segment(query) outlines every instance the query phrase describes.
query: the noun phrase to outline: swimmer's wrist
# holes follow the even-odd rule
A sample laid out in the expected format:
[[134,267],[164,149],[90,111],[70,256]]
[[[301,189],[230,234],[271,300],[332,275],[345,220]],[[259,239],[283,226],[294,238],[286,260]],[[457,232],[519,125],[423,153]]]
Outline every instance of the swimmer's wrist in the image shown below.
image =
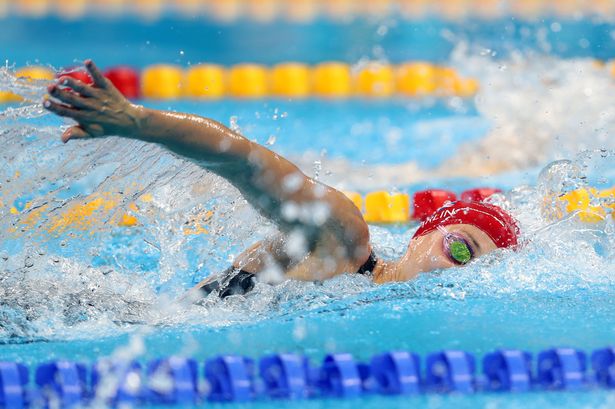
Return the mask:
[[144,126],[147,122],[147,118],[149,117],[149,110],[142,106],[134,104],[130,104],[129,108],[127,109],[128,117],[128,123],[122,135],[122,136],[132,138],[141,139]]

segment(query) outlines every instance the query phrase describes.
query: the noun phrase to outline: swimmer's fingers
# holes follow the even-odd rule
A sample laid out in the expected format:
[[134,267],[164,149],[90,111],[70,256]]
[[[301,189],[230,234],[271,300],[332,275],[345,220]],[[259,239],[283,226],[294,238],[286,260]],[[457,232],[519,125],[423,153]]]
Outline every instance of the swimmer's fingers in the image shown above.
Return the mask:
[[76,79],[70,77],[64,76],[59,79],[60,85],[68,87],[83,96],[87,97],[91,97],[95,96],[96,90],[92,87]]
[[81,127],[79,126],[73,126],[65,131],[62,135],[61,140],[65,143],[72,139],[81,139],[94,137],[91,135]]
[[92,78],[96,87],[103,89],[107,89],[111,88],[111,84],[109,80],[105,78],[103,74],[97,66],[93,62],[93,61],[89,59],[85,61],[85,66]]
[[60,116],[67,117],[74,119],[79,122],[85,120],[89,115],[84,111],[47,99],[43,103],[44,108]]
[[54,84],[53,84],[48,87],[48,91],[50,95],[64,103],[73,107],[78,108],[93,108],[90,104],[87,99],[82,96],[71,91],[61,89],[61,88]]

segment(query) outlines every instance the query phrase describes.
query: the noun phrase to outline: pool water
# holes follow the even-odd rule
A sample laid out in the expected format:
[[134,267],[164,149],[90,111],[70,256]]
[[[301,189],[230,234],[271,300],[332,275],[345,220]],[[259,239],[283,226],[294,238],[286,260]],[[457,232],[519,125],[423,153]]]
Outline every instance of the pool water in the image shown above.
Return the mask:
[[[412,282],[374,286],[364,277],[342,276],[321,284],[286,282],[276,287],[259,284],[253,294],[220,302],[210,298],[200,305],[184,306],[173,301],[206,275],[224,269],[242,249],[276,230],[243,201],[235,190],[219,178],[152,145],[115,138],[60,144],[62,120],[40,113],[40,106],[33,105],[0,115],[3,166],[0,170],[1,229],[0,258],[0,360],[19,361],[32,366],[58,357],[89,362],[110,355],[146,360],[176,354],[203,360],[223,352],[258,357],[273,352],[298,352],[318,361],[329,352],[349,352],[361,360],[387,350],[409,350],[423,355],[449,347],[482,355],[504,346],[536,352],[554,346],[571,346],[588,351],[612,344],[615,337],[615,226],[612,218],[592,226],[571,218],[555,221],[543,217],[544,197],[586,185],[605,188],[615,185],[615,111],[612,102],[615,80],[583,55],[556,56],[514,55],[499,59],[458,45],[450,58],[454,65],[486,83],[475,100],[295,101],[145,102],[149,106],[214,117],[297,162],[305,172],[339,188],[364,193],[379,189],[409,192],[428,187],[444,187],[459,192],[470,187],[489,185],[508,191],[500,199],[522,223],[524,245],[519,252],[499,251],[462,268],[425,275]],[[615,395],[601,390],[587,393],[535,393],[510,395],[430,396],[411,398],[370,397],[360,402],[364,406],[469,407],[613,407]],[[381,257],[392,258],[403,252],[416,226],[375,226],[370,226],[374,247]],[[341,407],[359,403],[328,400],[297,402],[300,407]],[[118,220],[125,213],[136,215],[140,224],[134,228],[118,227]],[[55,65],[63,63],[33,46],[30,52]],[[566,157],[571,161],[541,172],[550,162]],[[99,50],[103,61],[116,62],[111,51]],[[19,63],[32,60],[22,55],[12,58]],[[144,52],[136,64],[149,63]],[[76,59],[74,51],[59,51]]]

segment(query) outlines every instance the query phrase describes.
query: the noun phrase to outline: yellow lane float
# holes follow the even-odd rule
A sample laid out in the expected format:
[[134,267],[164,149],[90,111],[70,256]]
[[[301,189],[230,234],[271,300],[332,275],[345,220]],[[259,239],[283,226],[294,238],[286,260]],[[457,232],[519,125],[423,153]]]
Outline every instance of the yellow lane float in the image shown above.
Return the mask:
[[476,7],[474,10],[478,16],[484,19],[495,19],[501,17],[504,11],[503,4],[501,0],[475,0]]
[[238,19],[241,15],[243,5],[241,0],[226,0],[222,1],[218,0],[204,0],[205,4],[205,8],[209,15],[210,15],[215,19],[220,21],[229,23],[234,21]]
[[164,0],[131,0],[130,3],[133,9],[137,14],[139,16],[146,20],[155,20],[159,18],[162,14],[164,6]]
[[203,11],[203,4],[202,0],[175,0],[175,7],[178,11],[186,16],[192,17],[199,14]]
[[322,12],[328,17],[334,20],[346,20],[352,18],[355,12],[355,0],[329,0],[321,2]]
[[313,0],[283,0],[284,13],[287,19],[292,22],[301,23],[306,23],[315,19],[319,12],[319,3]]
[[43,17],[49,12],[51,4],[50,5],[50,0],[18,0],[16,6],[16,8],[19,13],[30,17]]
[[457,84],[459,80],[459,76],[457,72],[453,69],[448,67],[437,67],[435,71],[436,91],[438,95],[446,96],[450,96],[455,95],[456,84]]
[[271,72],[271,80],[272,92],[274,96],[304,98],[310,96],[311,90],[310,71],[308,65],[297,63],[285,63],[274,66]]
[[183,92],[183,79],[184,75],[183,70],[179,67],[171,65],[155,65],[145,69],[142,73],[141,82],[141,89],[143,97],[149,99],[176,99],[181,97]]
[[434,66],[428,63],[420,62],[416,62],[414,63],[407,63],[398,67],[396,75],[396,80],[397,90],[400,94],[410,96],[423,96],[433,94],[436,89],[436,70]]
[[357,6],[359,7],[359,11],[366,16],[380,18],[384,17],[390,14],[393,9],[393,0],[371,0],[369,1],[363,1],[357,2]]
[[611,0],[591,0],[587,6],[587,10],[592,13],[600,15],[612,16],[615,11],[615,2]]
[[380,191],[367,194],[365,198],[365,212],[364,217],[367,222],[378,223],[404,223],[409,221],[410,217],[410,202],[409,195],[404,193],[389,194],[388,192]]
[[[609,213],[615,218],[615,188],[599,191],[594,188],[582,188],[566,193],[558,198],[564,205],[564,209],[566,213],[575,215],[580,221],[588,223],[598,223],[604,221]],[[561,218],[563,214],[558,214],[557,217]]]
[[534,19],[538,17],[543,14],[546,8],[544,0],[517,0],[509,2],[509,8],[513,15],[528,19]]
[[395,77],[394,70],[390,65],[386,64],[372,63],[363,68],[360,69],[356,77],[355,84],[356,93],[362,96],[373,97],[391,97],[395,92]]
[[468,12],[468,5],[466,0],[433,0],[433,7],[438,13],[441,16],[445,19],[455,21],[465,18]]
[[95,7],[95,13],[101,13],[108,16],[117,16],[121,14],[125,9],[126,5],[129,0],[94,0],[93,6]]
[[279,12],[280,3],[276,0],[251,0],[246,4],[247,14],[254,20],[261,23],[270,22],[276,18]]
[[230,96],[238,98],[262,98],[268,95],[269,91],[268,80],[268,73],[266,67],[258,64],[239,64],[231,67],[229,74],[229,90]]
[[403,17],[410,20],[418,20],[424,18],[430,10],[431,0],[399,0],[399,9]]
[[92,4],[87,0],[55,0],[54,3],[56,11],[62,18],[73,20],[78,19],[85,15],[89,5]]
[[185,78],[184,95],[191,98],[222,98],[226,92],[226,82],[225,78],[226,74],[224,68],[218,65],[204,64],[190,67],[187,71]]
[[20,69],[16,71],[16,77],[31,81],[40,80],[47,80],[52,81],[55,77],[55,73],[50,69],[45,67],[39,66],[28,66]]
[[119,221],[118,225],[122,227],[134,227],[138,225],[138,219],[134,216],[130,214],[126,213],[128,214],[123,214],[120,221]]
[[461,77],[457,71],[449,67],[437,67],[435,71],[436,89],[436,94],[443,96],[449,96],[470,97],[476,94],[479,86],[477,80]]
[[351,94],[352,88],[352,79],[350,65],[338,62],[325,62],[314,67],[312,72],[314,88],[314,92],[316,96],[328,98],[346,98]]

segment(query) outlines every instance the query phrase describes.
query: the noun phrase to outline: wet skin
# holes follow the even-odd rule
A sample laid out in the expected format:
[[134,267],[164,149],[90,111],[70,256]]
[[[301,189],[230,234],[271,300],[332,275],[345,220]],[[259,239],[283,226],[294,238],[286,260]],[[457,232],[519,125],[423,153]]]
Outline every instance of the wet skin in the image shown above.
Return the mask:
[[498,248],[485,232],[472,225],[466,224],[448,225],[442,229],[437,229],[423,236],[412,239],[405,255],[395,262],[380,262],[374,273],[374,281],[378,283],[393,281],[406,281],[414,278],[423,273],[461,266],[454,261],[445,249],[443,242],[446,234],[452,233],[463,237],[470,246],[473,260]]
[[[371,250],[368,227],[360,212],[344,194],[307,176],[285,158],[247,139],[214,120],[193,115],[152,110],[131,103],[105,78],[91,60],[84,63],[94,82],[92,87],[71,78],[61,77],[58,84],[51,84],[48,89],[51,99],[44,100],[44,107],[55,114],[75,120],[77,124],[67,129],[62,136],[62,141],[116,136],[158,144],[181,157],[194,161],[232,183],[256,210],[276,224],[280,233],[249,248],[235,259],[234,266],[257,274],[265,281],[275,282],[288,278],[300,280],[324,280],[344,273],[357,271],[369,257]],[[398,260],[390,261],[379,260],[373,272],[374,283],[411,280],[420,273],[458,266],[446,251],[442,241],[447,234],[456,234],[467,241],[475,258],[496,249],[495,244],[485,233],[471,224],[449,225],[445,230],[436,230],[411,241],[405,255]]]

